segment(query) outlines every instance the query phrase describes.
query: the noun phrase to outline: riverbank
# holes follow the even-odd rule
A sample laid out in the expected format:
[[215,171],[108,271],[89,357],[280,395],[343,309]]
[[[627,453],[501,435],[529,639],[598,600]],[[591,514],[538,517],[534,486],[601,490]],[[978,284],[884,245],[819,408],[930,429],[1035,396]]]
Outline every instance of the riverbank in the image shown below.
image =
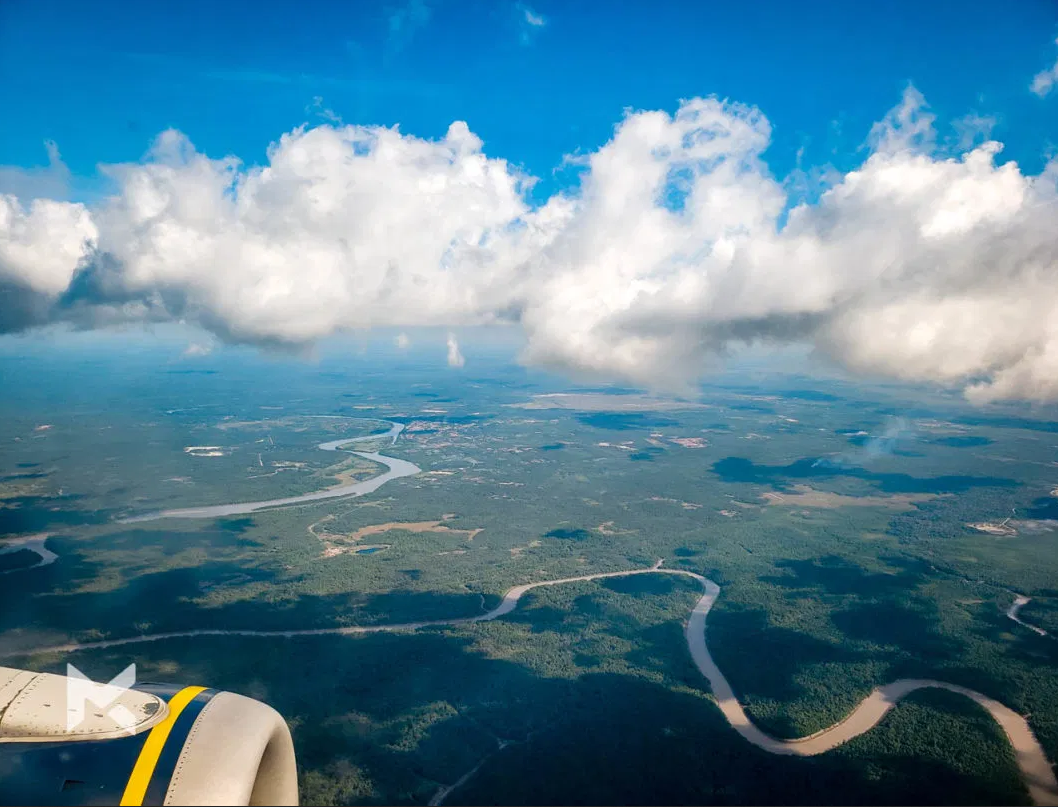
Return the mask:
[[59,556],[46,548],[46,540],[50,537],[50,533],[39,533],[8,540],[0,545],[0,555],[13,553],[25,549],[38,555],[40,561],[31,565],[2,571],[0,574],[9,574],[38,568],[49,565],[55,562]]

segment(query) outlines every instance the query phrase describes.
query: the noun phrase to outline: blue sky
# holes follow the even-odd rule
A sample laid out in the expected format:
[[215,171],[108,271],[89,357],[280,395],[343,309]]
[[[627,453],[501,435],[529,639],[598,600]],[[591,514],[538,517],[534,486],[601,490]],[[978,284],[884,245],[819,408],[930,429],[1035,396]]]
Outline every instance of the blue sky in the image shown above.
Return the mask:
[[995,118],[993,136],[1007,144],[1002,159],[1015,159],[1033,174],[1058,144],[1058,93],[1041,99],[1027,91],[1031,76],[1055,62],[1058,9],[1052,0],[1019,0],[1000,9],[994,2],[712,2],[469,2],[422,0],[387,3],[259,0],[168,4],[55,0],[5,0],[0,6],[0,104],[6,121],[0,129],[0,164],[26,166],[46,164],[44,140],[54,139],[83,192],[98,163],[137,160],[160,130],[177,127],[211,157],[234,153],[249,163],[262,162],[269,142],[302,122],[322,122],[328,109],[348,123],[399,125],[405,133],[441,137],[451,121],[463,118],[484,141],[486,154],[505,157],[541,178],[540,197],[573,180],[569,171],[555,173],[564,154],[594,150],[607,140],[625,108],[674,110],[680,98],[713,94],[758,106],[774,125],[773,143],[766,156],[773,171],[782,177],[795,165],[799,149],[805,165],[833,164],[843,171],[859,163],[869,126],[895,104],[909,81],[925,94],[942,129],[967,113]]
[[[186,1],[174,4],[57,0],[0,0],[0,332],[186,323],[190,358],[226,344],[307,350],[332,337],[356,339],[383,328],[390,344],[423,343],[457,370],[463,330],[498,323],[510,327],[527,365],[568,374],[683,392],[717,365],[717,357],[746,346],[806,350],[857,374],[958,386],[971,401],[1058,400],[1058,300],[1058,7],[1053,0],[1019,0],[1006,6],[961,0],[770,2],[744,3],[589,0]],[[528,199],[514,166],[540,179]],[[66,161],[55,170],[33,170],[57,150]]]

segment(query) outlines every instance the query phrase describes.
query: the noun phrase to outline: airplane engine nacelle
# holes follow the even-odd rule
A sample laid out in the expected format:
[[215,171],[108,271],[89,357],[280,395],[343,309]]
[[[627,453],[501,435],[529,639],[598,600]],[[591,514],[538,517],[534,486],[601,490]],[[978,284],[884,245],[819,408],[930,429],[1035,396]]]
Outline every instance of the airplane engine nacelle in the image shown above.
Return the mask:
[[113,804],[130,805],[298,805],[296,762],[290,731],[284,719],[269,705],[237,694],[201,687],[138,684],[129,689],[62,676],[0,667],[0,804],[77,805]]

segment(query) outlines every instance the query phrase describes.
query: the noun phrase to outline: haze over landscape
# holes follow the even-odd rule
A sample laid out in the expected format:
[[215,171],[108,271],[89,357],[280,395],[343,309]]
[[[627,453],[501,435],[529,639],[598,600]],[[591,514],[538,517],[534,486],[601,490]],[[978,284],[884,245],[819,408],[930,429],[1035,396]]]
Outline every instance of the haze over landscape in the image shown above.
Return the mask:
[[1058,206],[1058,13],[1042,0],[1002,11],[980,3],[713,6],[436,2],[183,5],[179,10],[14,1],[0,9],[0,275],[0,664],[62,672],[68,660],[106,680],[133,661],[150,680],[201,681],[273,704],[292,726],[305,804],[610,803],[1058,803]]

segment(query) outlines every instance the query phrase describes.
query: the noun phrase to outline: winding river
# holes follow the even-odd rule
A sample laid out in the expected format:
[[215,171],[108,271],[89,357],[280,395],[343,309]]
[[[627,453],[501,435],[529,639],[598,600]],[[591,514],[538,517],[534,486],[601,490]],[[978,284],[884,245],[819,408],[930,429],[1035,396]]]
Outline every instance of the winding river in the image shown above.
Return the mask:
[[1006,616],[1018,624],[1031,630],[1041,636],[1052,637],[1046,630],[1021,619],[1019,615],[1020,610],[1031,601],[1031,598],[1016,593],[1015,600],[1006,612]]
[[0,555],[12,553],[26,549],[38,554],[39,560],[32,565],[0,571],[0,574],[8,574],[16,572],[20,572],[47,566],[55,562],[60,556],[46,548],[45,542],[50,533],[37,533],[6,542],[0,546]]
[[[706,678],[724,718],[746,741],[767,752],[780,755],[812,756],[824,753],[870,730],[904,697],[923,688],[937,688],[961,694],[983,707],[996,721],[1012,745],[1023,781],[1035,805],[1058,805],[1058,781],[1055,772],[1025,718],[1004,705],[976,691],[942,681],[927,679],[901,679],[872,690],[844,719],[830,727],[803,738],[788,740],[772,737],[753,724],[735,695],[734,690],[711,656],[706,641],[706,619],[720,592],[720,587],[708,578],[688,570],[662,568],[661,559],[653,567],[585,575],[517,585],[508,590],[499,604],[488,612],[471,617],[391,624],[290,630],[243,630],[203,629],[163,633],[40,648],[33,653],[60,653],[117,647],[180,638],[211,636],[236,636],[270,638],[331,635],[352,635],[409,631],[432,627],[447,627],[490,621],[513,612],[524,594],[538,587],[647,574],[681,575],[695,580],[705,589],[687,620],[685,633],[688,649],[699,671]],[[251,513],[259,510],[372,492],[390,480],[420,473],[415,464],[376,453],[353,451],[355,455],[385,465],[388,471],[371,479],[290,498],[171,510],[125,519],[125,523],[166,518],[208,518]],[[348,444],[390,437],[394,443],[405,426],[391,422],[388,433],[336,440],[318,445],[321,450],[334,451]],[[1020,595],[1006,616],[1045,636],[1042,630],[1022,622],[1016,613],[1028,600]],[[43,548],[43,536],[35,536],[40,544],[29,547],[40,553],[44,564],[49,563],[57,557]],[[438,804],[458,783],[439,795]]]
[[[373,492],[389,481],[421,473],[421,469],[413,463],[374,452],[350,451],[355,455],[382,465],[388,468],[384,473],[363,481],[341,485],[297,496],[259,501],[165,510],[122,519],[119,523],[133,523],[164,519],[204,519],[249,514],[263,509],[290,506],[334,498],[362,495]],[[393,445],[404,428],[404,424],[384,420],[391,428],[385,433],[336,440],[320,444],[316,447],[325,451],[336,451],[341,447],[349,444],[390,438]]]

